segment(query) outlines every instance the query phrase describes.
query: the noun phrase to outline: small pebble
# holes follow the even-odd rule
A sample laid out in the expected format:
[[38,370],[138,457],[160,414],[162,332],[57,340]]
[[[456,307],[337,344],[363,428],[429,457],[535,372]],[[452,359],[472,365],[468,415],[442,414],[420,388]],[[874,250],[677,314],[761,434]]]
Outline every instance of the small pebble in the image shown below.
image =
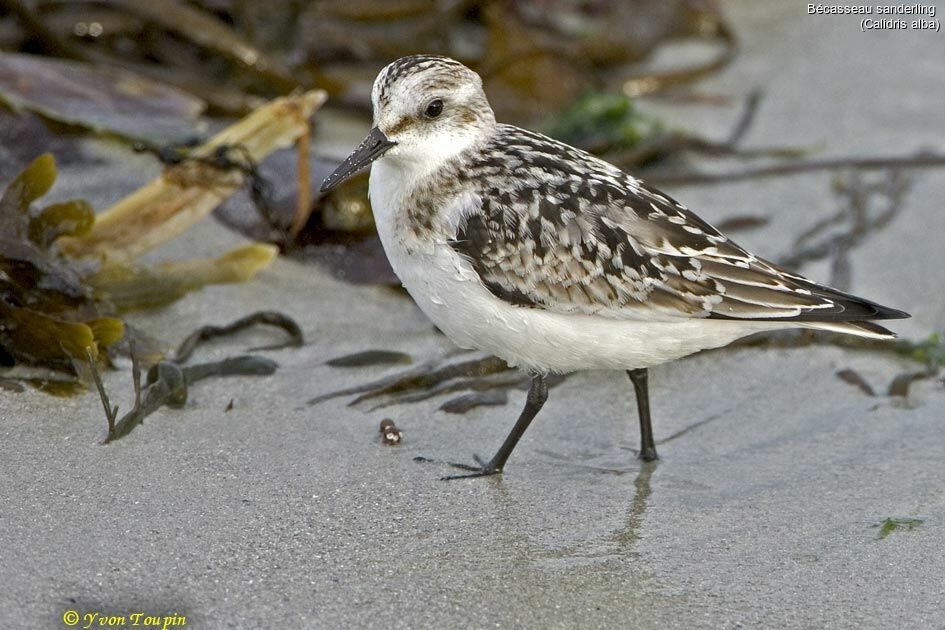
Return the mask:
[[381,421],[379,431],[382,444],[392,446],[399,445],[403,439],[403,433],[390,418],[386,418]]

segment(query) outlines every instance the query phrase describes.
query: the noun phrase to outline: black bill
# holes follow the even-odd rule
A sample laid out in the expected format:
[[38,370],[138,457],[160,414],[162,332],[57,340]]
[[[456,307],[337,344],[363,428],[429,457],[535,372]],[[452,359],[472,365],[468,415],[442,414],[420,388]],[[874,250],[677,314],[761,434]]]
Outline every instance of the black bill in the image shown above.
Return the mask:
[[381,156],[397,143],[389,140],[386,136],[378,127],[374,127],[354,152],[345,159],[322,183],[321,192],[328,192],[349,177]]

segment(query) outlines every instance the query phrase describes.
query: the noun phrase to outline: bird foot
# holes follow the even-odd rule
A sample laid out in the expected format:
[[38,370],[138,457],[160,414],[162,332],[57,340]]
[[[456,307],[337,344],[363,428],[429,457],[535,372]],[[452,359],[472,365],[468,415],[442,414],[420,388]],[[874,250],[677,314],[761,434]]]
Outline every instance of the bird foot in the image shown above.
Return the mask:
[[469,471],[468,474],[447,475],[440,478],[442,480],[449,480],[475,478],[501,474],[502,469],[494,466],[491,462],[487,462],[474,453],[473,458],[477,465],[474,465],[437,460],[419,456],[414,458],[414,461],[428,463],[443,463],[461,470]]

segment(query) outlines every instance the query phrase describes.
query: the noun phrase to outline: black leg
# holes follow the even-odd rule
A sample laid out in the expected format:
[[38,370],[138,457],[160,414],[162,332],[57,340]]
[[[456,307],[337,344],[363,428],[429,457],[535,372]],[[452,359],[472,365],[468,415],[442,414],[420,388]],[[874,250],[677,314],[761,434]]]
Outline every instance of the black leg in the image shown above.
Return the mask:
[[547,400],[548,393],[544,375],[538,374],[533,376],[530,388],[528,392],[525,405],[516,423],[497,452],[489,462],[483,462],[477,458],[478,467],[463,465],[453,465],[461,468],[474,471],[470,474],[447,476],[442,479],[455,479],[487,476],[501,473],[506,462],[520,439],[534,418]]
[[655,445],[651,423],[648,389],[648,373],[646,367],[627,371],[635,389],[640,427],[641,443],[639,458],[645,461],[657,460],[658,456]]

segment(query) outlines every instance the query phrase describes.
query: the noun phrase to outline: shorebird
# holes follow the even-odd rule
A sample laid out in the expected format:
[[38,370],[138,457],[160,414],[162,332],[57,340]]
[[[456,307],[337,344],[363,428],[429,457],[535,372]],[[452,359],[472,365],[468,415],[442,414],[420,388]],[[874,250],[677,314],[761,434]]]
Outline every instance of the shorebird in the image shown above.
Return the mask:
[[459,347],[484,350],[533,375],[523,411],[502,445],[489,462],[476,457],[476,465],[452,464],[469,472],[445,478],[477,477],[501,473],[513,449],[547,399],[546,374],[589,369],[626,369],[636,393],[641,438],[640,459],[658,459],[651,425],[647,368],[762,331],[802,327],[882,339],[896,336],[872,320],[904,318],[909,314],[816,283],[746,251],[670,196],[586,152],[532,131],[497,122],[477,73],[447,56],[417,55],[398,59],[379,72],[372,89],[373,127],[363,142],[321,185],[326,192],[370,163],[369,195],[381,241],[394,271],[422,311]]

